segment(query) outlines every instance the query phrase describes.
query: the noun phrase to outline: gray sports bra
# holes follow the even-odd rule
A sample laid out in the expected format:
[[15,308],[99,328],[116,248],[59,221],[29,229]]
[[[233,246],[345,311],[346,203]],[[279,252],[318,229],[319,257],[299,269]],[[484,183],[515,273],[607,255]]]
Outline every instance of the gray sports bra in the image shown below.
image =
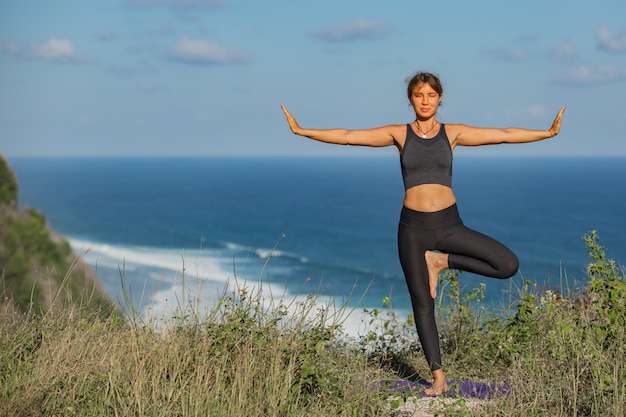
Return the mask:
[[406,139],[400,155],[401,168],[402,172],[405,190],[418,185],[425,184],[440,184],[445,186],[452,187],[452,150],[447,136],[445,130],[445,125],[441,124],[439,131],[436,136],[430,139],[423,139],[416,135],[408,123],[407,128]]

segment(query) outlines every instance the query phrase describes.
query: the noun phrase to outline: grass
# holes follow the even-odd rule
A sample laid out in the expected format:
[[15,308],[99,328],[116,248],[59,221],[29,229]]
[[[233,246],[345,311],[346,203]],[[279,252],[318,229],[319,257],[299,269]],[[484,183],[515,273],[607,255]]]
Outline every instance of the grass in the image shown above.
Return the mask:
[[[255,287],[240,283],[223,292],[217,304],[201,316],[192,301],[183,301],[167,327],[139,319],[131,306],[127,306],[128,318],[112,315],[107,318],[83,306],[86,300],[75,299],[64,311],[0,315],[0,415],[21,416],[380,416],[392,414],[387,393],[373,390],[366,382],[386,378],[416,378],[429,376],[410,319],[396,316],[388,299],[382,309],[368,311],[373,328],[357,340],[347,340],[342,333],[342,321],[350,311],[347,306],[320,305],[317,295],[286,300],[265,296],[260,280]],[[513,312],[505,316],[484,308],[484,286],[463,292],[454,270],[444,278],[438,306],[443,358],[449,378],[469,378],[489,382],[505,381],[514,385],[514,395],[487,402],[470,411],[460,399],[456,407],[444,408],[445,415],[512,416],[626,416],[626,283],[623,270],[607,257],[594,231],[584,237],[590,258],[588,287],[578,293],[539,289],[529,283],[521,290]]]

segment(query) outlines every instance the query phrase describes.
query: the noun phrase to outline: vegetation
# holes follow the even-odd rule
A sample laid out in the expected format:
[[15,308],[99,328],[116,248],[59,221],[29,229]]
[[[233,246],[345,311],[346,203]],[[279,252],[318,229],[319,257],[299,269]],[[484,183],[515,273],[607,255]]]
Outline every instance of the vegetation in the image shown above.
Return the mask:
[[[0,312],[10,309],[15,313],[40,313],[51,308],[58,311],[64,308],[73,300],[89,300],[82,307],[103,317],[110,315],[116,310],[115,306],[105,295],[93,273],[74,253],[66,240],[49,229],[44,215],[39,211],[29,208],[22,210],[17,209],[18,188],[16,179],[5,159],[0,154],[0,297]],[[10,299],[12,303],[7,303],[4,299]]]
[[16,179],[9,165],[0,153],[0,204],[6,204],[14,206],[18,199],[18,184]]
[[[384,309],[369,311],[373,330],[356,341],[342,336],[342,320],[349,311],[346,306],[321,305],[313,295],[288,301],[264,296],[261,281],[255,286],[235,285],[235,289],[223,293],[216,307],[201,316],[193,298],[183,301],[168,327],[142,320],[130,305],[125,322],[113,315],[104,320],[94,320],[82,304],[70,302],[62,312],[0,317],[0,415],[23,416],[98,416],[102,415],[169,416],[207,415],[224,416],[373,416],[390,415],[403,399],[390,401],[388,393],[374,389],[367,382],[388,379],[429,377],[409,318],[403,321],[394,313],[387,298]],[[625,350],[626,284],[624,274],[613,260],[608,259],[595,231],[584,237],[591,258],[588,287],[579,293],[563,294],[553,289],[541,290],[527,283],[522,290],[514,312],[508,318],[484,308],[484,286],[465,292],[460,289],[457,273],[449,273],[444,279],[439,313],[444,357],[449,377],[494,382],[506,381],[514,386],[514,393],[470,409],[460,398],[453,408],[443,408],[446,415],[509,416],[623,416],[626,411],[626,354]]]

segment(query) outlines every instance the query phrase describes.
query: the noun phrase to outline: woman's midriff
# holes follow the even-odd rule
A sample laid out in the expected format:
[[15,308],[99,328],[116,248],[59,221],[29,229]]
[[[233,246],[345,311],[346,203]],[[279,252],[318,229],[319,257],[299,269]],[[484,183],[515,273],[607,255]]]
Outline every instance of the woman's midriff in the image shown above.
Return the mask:
[[456,203],[456,199],[451,188],[443,185],[435,184],[423,184],[411,188],[406,191],[404,201],[404,206],[415,211],[428,212],[435,212],[449,207]]

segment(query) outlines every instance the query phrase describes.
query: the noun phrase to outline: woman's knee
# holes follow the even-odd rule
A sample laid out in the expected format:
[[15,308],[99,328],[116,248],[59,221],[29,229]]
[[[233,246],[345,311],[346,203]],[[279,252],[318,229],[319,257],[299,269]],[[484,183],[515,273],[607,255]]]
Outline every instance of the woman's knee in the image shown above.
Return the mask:
[[514,253],[510,252],[507,256],[503,256],[500,260],[500,266],[497,273],[496,278],[505,279],[510,278],[516,274],[519,268],[519,261],[517,257]]

